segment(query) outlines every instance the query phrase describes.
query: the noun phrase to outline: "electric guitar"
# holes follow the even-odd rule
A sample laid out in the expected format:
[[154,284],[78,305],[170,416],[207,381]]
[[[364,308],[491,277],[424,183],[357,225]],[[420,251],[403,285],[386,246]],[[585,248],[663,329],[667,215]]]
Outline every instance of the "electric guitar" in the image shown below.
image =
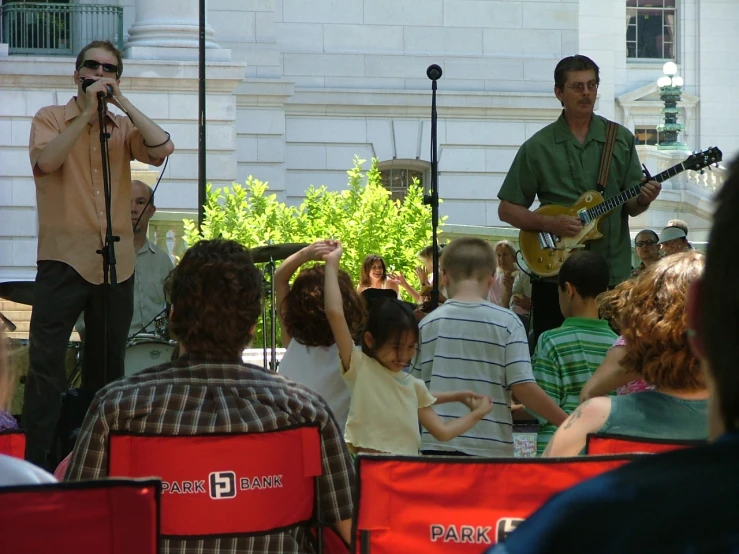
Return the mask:
[[[557,275],[563,263],[573,251],[585,248],[587,241],[599,239],[604,237],[598,228],[600,220],[613,210],[639,194],[643,183],[641,183],[605,201],[600,193],[593,191],[585,192],[572,207],[567,207],[551,204],[539,207],[534,213],[549,216],[565,215],[578,218],[582,223],[582,230],[574,237],[563,238],[548,232],[520,231],[519,238],[520,250],[530,270],[541,277],[548,277]],[[686,170],[698,171],[722,161],[722,152],[715,146],[704,151],[693,154],[683,162],[674,166],[651,178],[659,183]]]

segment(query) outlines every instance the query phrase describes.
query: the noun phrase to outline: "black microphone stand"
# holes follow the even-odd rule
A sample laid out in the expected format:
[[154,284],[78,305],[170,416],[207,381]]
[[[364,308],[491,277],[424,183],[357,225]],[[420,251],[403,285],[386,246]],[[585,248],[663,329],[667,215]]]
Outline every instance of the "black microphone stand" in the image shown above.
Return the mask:
[[107,385],[110,381],[108,356],[110,327],[109,320],[109,297],[111,288],[117,285],[117,278],[115,248],[115,243],[120,241],[120,236],[113,235],[111,210],[112,194],[109,165],[108,140],[110,136],[106,129],[105,115],[106,109],[106,93],[98,92],[98,116],[100,131],[100,147],[102,164],[107,228],[103,248],[96,253],[103,255],[103,300],[102,304],[103,326],[103,369],[104,381]]
[[431,298],[431,311],[439,305],[439,258],[437,233],[439,218],[439,199],[438,190],[437,119],[436,101],[437,81],[442,75],[442,69],[438,64],[433,64],[427,68],[427,76],[432,82],[431,134],[431,181],[429,194],[424,196],[424,205],[431,205],[432,217],[432,243],[433,251],[432,255],[433,271]]

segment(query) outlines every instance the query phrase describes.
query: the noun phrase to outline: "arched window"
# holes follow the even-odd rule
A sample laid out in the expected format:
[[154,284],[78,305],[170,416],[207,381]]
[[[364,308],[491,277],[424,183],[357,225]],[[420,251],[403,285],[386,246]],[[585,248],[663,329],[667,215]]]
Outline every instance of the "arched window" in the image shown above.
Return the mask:
[[402,201],[405,197],[408,188],[416,179],[421,187],[425,187],[429,184],[430,178],[430,163],[419,160],[389,160],[391,161],[380,162],[378,166],[382,176],[382,185],[391,192],[393,200],[398,200]]

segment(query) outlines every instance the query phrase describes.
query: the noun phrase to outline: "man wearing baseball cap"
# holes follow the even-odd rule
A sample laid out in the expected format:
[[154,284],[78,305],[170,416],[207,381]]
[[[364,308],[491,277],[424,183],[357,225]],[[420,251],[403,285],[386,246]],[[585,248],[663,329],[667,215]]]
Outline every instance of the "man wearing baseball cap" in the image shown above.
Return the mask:
[[690,247],[686,237],[686,233],[683,229],[673,226],[668,226],[661,231],[659,239],[659,245],[662,252],[667,256],[678,253],[689,251]]

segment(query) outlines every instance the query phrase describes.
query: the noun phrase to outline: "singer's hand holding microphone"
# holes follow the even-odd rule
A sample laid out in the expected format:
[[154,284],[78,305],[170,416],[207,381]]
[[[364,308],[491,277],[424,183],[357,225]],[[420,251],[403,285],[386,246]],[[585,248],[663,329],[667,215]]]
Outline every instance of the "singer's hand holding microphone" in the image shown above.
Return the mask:
[[107,98],[112,103],[119,107],[117,100],[120,96],[120,92],[116,79],[105,78],[95,79],[89,78],[85,78],[82,83],[82,91],[85,93],[89,106],[96,108],[98,99],[102,100]]

